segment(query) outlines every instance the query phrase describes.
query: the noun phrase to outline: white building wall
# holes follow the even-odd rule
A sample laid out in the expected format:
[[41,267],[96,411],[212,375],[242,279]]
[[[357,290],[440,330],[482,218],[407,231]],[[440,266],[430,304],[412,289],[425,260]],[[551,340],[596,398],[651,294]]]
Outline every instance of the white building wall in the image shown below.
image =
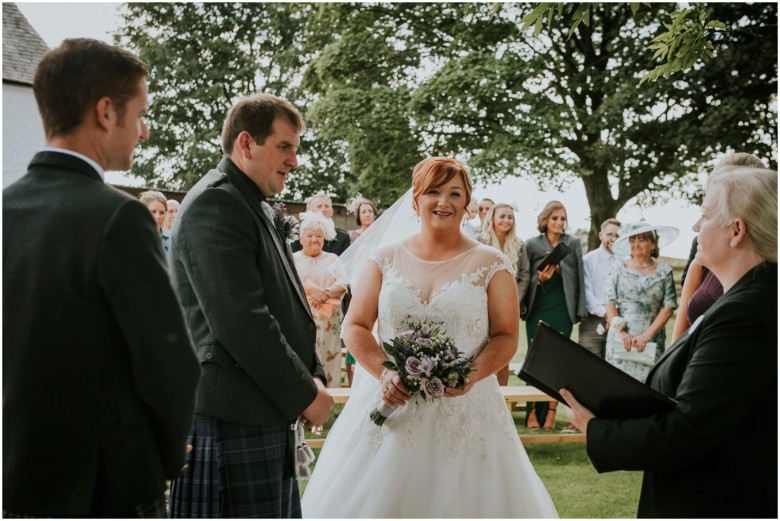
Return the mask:
[[31,86],[20,85],[3,82],[2,139],[2,184],[4,188],[18,179],[26,173],[28,165],[34,154],[45,145],[45,136]]

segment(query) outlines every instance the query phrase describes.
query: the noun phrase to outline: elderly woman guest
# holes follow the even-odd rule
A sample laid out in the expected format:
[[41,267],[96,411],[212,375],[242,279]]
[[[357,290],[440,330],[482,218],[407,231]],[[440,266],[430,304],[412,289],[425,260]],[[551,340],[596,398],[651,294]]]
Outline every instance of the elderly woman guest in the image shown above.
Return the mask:
[[[515,218],[513,209],[509,204],[499,203],[492,207],[486,215],[482,234],[477,238],[480,242],[493,247],[504,253],[511,260],[515,273],[515,278],[518,289],[519,302],[522,303],[528,288],[530,277],[530,270],[528,256],[525,245],[517,236],[515,230]],[[496,373],[500,385],[508,385],[509,365]]]
[[670,411],[639,418],[610,419],[596,418],[565,389],[560,392],[572,409],[572,421],[586,433],[588,455],[598,471],[637,470],[645,471],[638,511],[638,517],[717,518],[777,518],[777,412],[778,281],[777,276],[777,172],[743,167],[728,167],[713,173],[708,181],[701,217],[693,227],[699,235],[697,260],[715,274],[725,290],[723,296],[666,352],[649,374],[648,385],[678,402]]
[[373,202],[368,199],[357,196],[350,206],[356,217],[357,229],[348,231],[351,245],[359,236],[368,229],[369,226],[375,221],[378,212]]
[[[537,219],[537,228],[541,234],[526,241],[531,274],[529,287],[525,297],[523,317],[526,321],[527,344],[531,344],[540,320],[542,320],[566,336],[570,336],[574,324],[579,322],[587,313],[584,289],[584,274],[582,248],[579,238],[565,233],[567,222],[566,208],[558,201],[551,201],[543,209]],[[555,429],[556,402],[528,403],[526,423],[530,429],[538,429],[541,421],[545,430]],[[561,242],[570,248],[571,252],[561,261],[560,265],[550,265],[539,271],[542,260]],[[567,425],[563,431],[573,431],[573,426]]]
[[163,227],[167,211],[167,201],[165,197],[161,192],[151,190],[143,192],[139,195],[139,200],[146,205],[154,218],[163,249],[167,257],[168,254],[170,239],[170,234]]
[[341,300],[347,288],[346,277],[337,255],[322,251],[325,240],[335,239],[335,229],[331,221],[318,212],[305,212],[300,215],[301,219],[299,231],[302,250],[292,255],[301,280],[317,326],[316,345],[316,352],[325,371],[329,387],[341,387],[341,344],[340,333],[342,317]]
[[[620,255],[631,254],[627,260],[613,264],[608,277],[605,293],[608,328],[612,330],[608,336],[605,358],[608,362],[640,381],[644,382],[651,368],[663,352],[666,338],[665,327],[677,305],[676,293],[670,264],[656,261],[660,253],[660,247],[668,245],[678,236],[680,230],[666,226],[655,226],[645,222],[626,225],[612,249]],[[645,362],[625,360],[619,355],[632,350],[642,353],[651,341],[656,345],[655,359]]]

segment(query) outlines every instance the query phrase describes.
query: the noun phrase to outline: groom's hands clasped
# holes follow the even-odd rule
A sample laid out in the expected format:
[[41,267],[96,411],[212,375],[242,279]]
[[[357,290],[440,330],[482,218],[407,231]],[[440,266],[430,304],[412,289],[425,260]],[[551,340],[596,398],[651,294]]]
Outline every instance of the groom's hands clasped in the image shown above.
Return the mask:
[[303,411],[302,420],[304,424],[312,427],[322,425],[327,422],[330,416],[330,411],[334,408],[335,402],[325,386],[319,378],[313,378],[317,388],[317,394],[313,402]]

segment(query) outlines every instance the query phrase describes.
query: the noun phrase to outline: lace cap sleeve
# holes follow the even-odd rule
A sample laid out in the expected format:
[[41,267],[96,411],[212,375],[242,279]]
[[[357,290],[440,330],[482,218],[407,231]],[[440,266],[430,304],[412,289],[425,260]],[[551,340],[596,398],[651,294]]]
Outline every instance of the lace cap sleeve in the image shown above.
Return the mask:
[[391,254],[389,246],[381,246],[374,249],[368,256],[368,260],[376,263],[381,272],[384,274],[386,270],[391,264]]
[[494,274],[503,270],[508,271],[514,278],[515,270],[512,263],[507,256],[498,250],[494,250],[495,258],[488,268],[485,283],[485,287],[489,286],[491,280]]

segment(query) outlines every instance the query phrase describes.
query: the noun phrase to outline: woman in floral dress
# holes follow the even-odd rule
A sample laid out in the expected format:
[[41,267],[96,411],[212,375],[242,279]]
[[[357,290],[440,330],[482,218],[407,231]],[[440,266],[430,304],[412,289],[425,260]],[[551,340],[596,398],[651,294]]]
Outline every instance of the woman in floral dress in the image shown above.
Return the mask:
[[[616,339],[607,343],[605,360],[640,381],[644,382],[652,366],[662,356],[666,338],[665,327],[678,303],[670,265],[657,261],[660,250],[659,246],[668,244],[680,233],[674,227],[654,226],[644,222],[626,226],[612,250],[620,254],[630,253],[630,258],[614,264],[609,275],[605,294],[608,328],[617,328],[609,337]],[[620,349],[642,353],[650,342],[656,343],[655,356],[651,363],[617,359],[616,355]]]

